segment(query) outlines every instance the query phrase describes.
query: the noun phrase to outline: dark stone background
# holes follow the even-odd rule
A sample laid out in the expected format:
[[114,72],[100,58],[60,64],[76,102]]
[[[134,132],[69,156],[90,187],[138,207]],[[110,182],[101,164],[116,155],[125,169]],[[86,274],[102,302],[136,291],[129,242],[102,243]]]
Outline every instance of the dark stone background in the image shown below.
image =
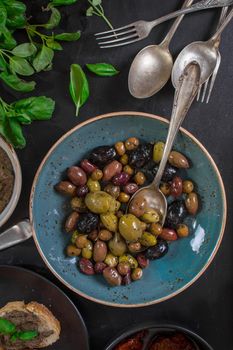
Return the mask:
[[[233,245],[232,226],[232,197],[233,187],[232,174],[233,170],[232,153],[233,146],[232,135],[233,121],[232,117],[233,107],[232,95],[233,83],[233,26],[231,23],[224,33],[221,46],[222,62],[211,99],[209,104],[194,103],[184,125],[190,131],[204,144],[218,165],[224,181],[228,198],[228,220],[224,238],[218,253],[210,267],[196,283],[175,298],[154,306],[129,310],[102,306],[86,300],[72,293],[60,284],[46,268],[35,247],[32,239],[18,246],[11,248],[0,253],[0,264],[18,265],[27,267],[42,274],[63,288],[76,304],[86,323],[89,332],[91,349],[102,350],[107,342],[126,328],[147,322],[164,323],[172,323],[184,326],[200,334],[217,350],[233,349],[232,325],[233,321],[233,280],[232,276],[233,264],[232,253]],[[74,5],[62,8],[63,17],[60,27],[62,31],[73,31],[79,29],[83,31],[80,41],[73,43],[64,43],[64,50],[56,53],[53,71],[40,73],[36,76],[37,88],[31,95],[45,95],[56,99],[56,110],[51,121],[34,123],[24,128],[27,144],[25,149],[18,152],[23,172],[23,188],[18,206],[5,228],[28,216],[28,202],[32,181],[36,170],[45,154],[56,140],[65,132],[82,121],[100,114],[108,112],[130,110],[148,112],[163,116],[170,116],[174,91],[170,82],[157,95],[145,100],[137,100],[128,93],[127,79],[130,63],[137,52],[147,44],[160,43],[171,23],[163,24],[156,28],[146,40],[119,49],[99,50],[92,34],[106,29],[105,23],[97,17],[85,18],[86,1],[80,0]],[[183,1],[135,0],[103,0],[106,12],[115,27],[129,23],[138,19],[153,19],[181,7]],[[93,63],[103,61],[110,62],[120,69],[121,75],[111,78],[102,78],[88,74],[91,93],[88,102],[81,110],[78,119],[74,115],[75,110],[68,91],[69,67],[71,63]],[[211,10],[186,16],[170,47],[175,57],[185,45],[195,40],[207,40],[214,29],[219,15],[219,10]],[[20,93],[14,92],[1,84],[1,96],[9,102],[24,96]],[[27,1],[30,12],[36,18],[40,11],[41,1]],[[19,38],[23,40],[23,35],[19,33]]]

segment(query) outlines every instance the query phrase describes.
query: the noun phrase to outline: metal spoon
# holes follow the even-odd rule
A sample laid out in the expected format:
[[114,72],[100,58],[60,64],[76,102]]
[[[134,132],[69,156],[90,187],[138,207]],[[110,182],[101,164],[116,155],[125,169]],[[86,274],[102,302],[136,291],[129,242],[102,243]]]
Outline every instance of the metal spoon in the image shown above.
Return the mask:
[[209,77],[213,72],[216,66],[217,61],[218,57],[218,43],[219,37],[222,32],[229,23],[233,16],[233,8],[222,24],[211,38],[207,41],[194,42],[185,47],[178,56],[174,64],[172,72],[172,82],[174,87],[177,87],[179,83],[179,78],[182,73],[184,69],[190,62],[195,61],[199,64],[201,71],[200,84],[203,84]]
[[155,209],[160,215],[160,222],[163,226],[167,211],[167,202],[165,197],[158,187],[161,179],[171,150],[178,131],[198,91],[201,71],[200,70],[200,66],[194,61],[186,66],[180,77],[178,86],[175,92],[172,114],[166,142],[164,149],[163,156],[160,163],[158,171],[153,181],[150,185],[140,189],[132,196],[127,208],[130,213],[131,209],[131,205],[135,206],[137,201],[145,201],[145,209]]
[[4,232],[0,234],[0,251],[20,243],[32,237],[32,229],[31,225],[28,220],[24,220],[13,226]]
[[[166,84],[170,77],[172,69],[173,63],[173,59],[171,54],[169,50],[169,46],[172,39],[176,31],[184,16],[185,15],[180,15],[174,22],[171,28],[166,36],[162,42],[158,45],[151,45],[146,47],[139,52],[134,59],[132,63],[129,71],[128,82],[128,87],[131,94],[132,95],[137,98],[145,98],[149,97],[153,95],[161,89]],[[186,0],[181,8],[191,7],[193,0]]]

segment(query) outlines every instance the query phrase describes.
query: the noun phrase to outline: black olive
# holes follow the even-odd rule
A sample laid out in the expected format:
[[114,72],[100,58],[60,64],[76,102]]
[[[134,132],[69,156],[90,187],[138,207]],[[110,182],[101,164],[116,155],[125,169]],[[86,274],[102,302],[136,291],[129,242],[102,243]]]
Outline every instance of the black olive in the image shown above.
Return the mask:
[[[164,171],[162,178],[163,183],[164,182],[168,182],[172,181],[172,180],[176,174],[178,169],[175,167],[168,164],[167,164]],[[155,176],[158,170],[159,165],[157,165],[152,169],[151,173],[152,172],[153,177]]]
[[168,250],[168,245],[167,241],[160,239],[158,242],[155,246],[148,248],[145,254],[145,256],[146,258],[151,260],[158,259],[162,257],[166,254],[167,254]]
[[99,223],[99,216],[95,214],[91,213],[86,213],[81,215],[78,221],[77,226],[78,231],[79,231],[82,233],[89,233],[95,229],[96,229]]
[[102,167],[104,166],[116,157],[116,151],[114,147],[110,146],[101,146],[96,148],[90,153],[89,160],[94,164],[100,167]]
[[129,160],[129,164],[137,168],[141,168],[143,166],[148,162],[149,162],[152,157],[153,149],[153,144],[148,143],[146,144],[142,144],[138,146],[138,148],[132,151],[128,152]]
[[182,200],[178,200],[173,202],[168,206],[167,214],[164,226],[167,227],[171,228],[176,229],[177,225],[183,222],[183,221],[187,214],[187,212],[184,201]]

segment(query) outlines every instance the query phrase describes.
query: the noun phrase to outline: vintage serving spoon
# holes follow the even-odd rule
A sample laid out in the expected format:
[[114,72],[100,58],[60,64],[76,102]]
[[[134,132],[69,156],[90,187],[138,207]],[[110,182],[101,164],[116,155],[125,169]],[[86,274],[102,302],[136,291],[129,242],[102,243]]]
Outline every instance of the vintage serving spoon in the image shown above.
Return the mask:
[[158,171],[152,183],[148,186],[139,189],[132,197],[126,210],[130,212],[131,206],[135,206],[138,201],[145,201],[145,209],[154,209],[160,214],[160,222],[163,226],[167,211],[167,202],[165,197],[159,188],[160,181],[162,176],[177,133],[196,95],[199,88],[201,71],[200,70],[200,66],[194,61],[187,65],[180,76],[179,82],[175,93],[172,114],[166,142],[164,149],[163,156],[159,165]]
[[179,83],[179,78],[182,73],[184,69],[190,62],[195,61],[199,64],[201,71],[200,84],[203,84],[212,74],[216,66],[217,61],[218,57],[218,43],[220,35],[231,20],[233,16],[233,9],[232,9],[221,25],[212,37],[207,41],[194,42],[185,47],[178,56],[174,64],[172,72],[172,82],[174,87],[177,87]]
[[[128,87],[131,94],[132,95],[137,98],[146,98],[151,96],[158,92],[165,85],[169,79],[171,74],[173,63],[173,59],[171,54],[169,48],[170,43],[176,31],[184,16],[185,15],[180,15],[174,22],[171,28],[166,36],[162,42],[158,45],[151,45],[144,48],[137,54],[132,63],[129,71],[128,82]],[[194,0],[186,0],[183,5],[181,9],[191,6]]]

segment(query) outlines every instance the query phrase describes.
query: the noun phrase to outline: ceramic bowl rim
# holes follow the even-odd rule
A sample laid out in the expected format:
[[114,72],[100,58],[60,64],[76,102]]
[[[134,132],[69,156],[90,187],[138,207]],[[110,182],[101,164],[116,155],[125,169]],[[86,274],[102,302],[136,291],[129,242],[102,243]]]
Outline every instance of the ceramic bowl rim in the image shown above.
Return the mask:
[[0,136],[0,148],[2,148],[6,153],[10,160],[13,167],[14,173],[14,185],[12,194],[9,202],[0,215],[0,228],[4,225],[13,213],[15,209],[19,199],[21,191],[22,185],[22,175],[20,163],[16,153],[12,145],[11,145],[7,142],[6,142],[4,138]]
[[147,302],[135,304],[123,304],[115,303],[95,298],[84,293],[74,287],[60,276],[52,267],[46,257],[37,239],[36,231],[34,226],[33,213],[33,203],[36,185],[40,174],[43,167],[49,157],[59,144],[61,143],[74,132],[86,125],[93,123],[98,120],[116,117],[126,117],[130,116],[137,117],[144,117],[157,120],[166,124],[170,124],[168,120],[162,117],[148,113],[132,111],[123,111],[119,112],[114,112],[101,115],[89,119],[75,126],[58,139],[49,150],[43,159],[35,175],[31,191],[29,205],[29,213],[33,238],[38,251],[44,262],[53,274],[67,287],[77,294],[87,299],[97,303],[109,306],[124,308],[139,307],[143,307],[159,303],[166,300],[170,299],[179,294],[193,284],[207,269],[213,260],[219,248],[223,238],[226,223],[227,209],[227,205],[224,185],[219,171],[213,159],[204,146],[189,132],[183,128],[179,130],[196,143],[210,161],[217,176],[221,192],[223,204],[223,213],[221,225],[221,228],[217,242],[208,260],[198,274],[182,287],[166,296]]

